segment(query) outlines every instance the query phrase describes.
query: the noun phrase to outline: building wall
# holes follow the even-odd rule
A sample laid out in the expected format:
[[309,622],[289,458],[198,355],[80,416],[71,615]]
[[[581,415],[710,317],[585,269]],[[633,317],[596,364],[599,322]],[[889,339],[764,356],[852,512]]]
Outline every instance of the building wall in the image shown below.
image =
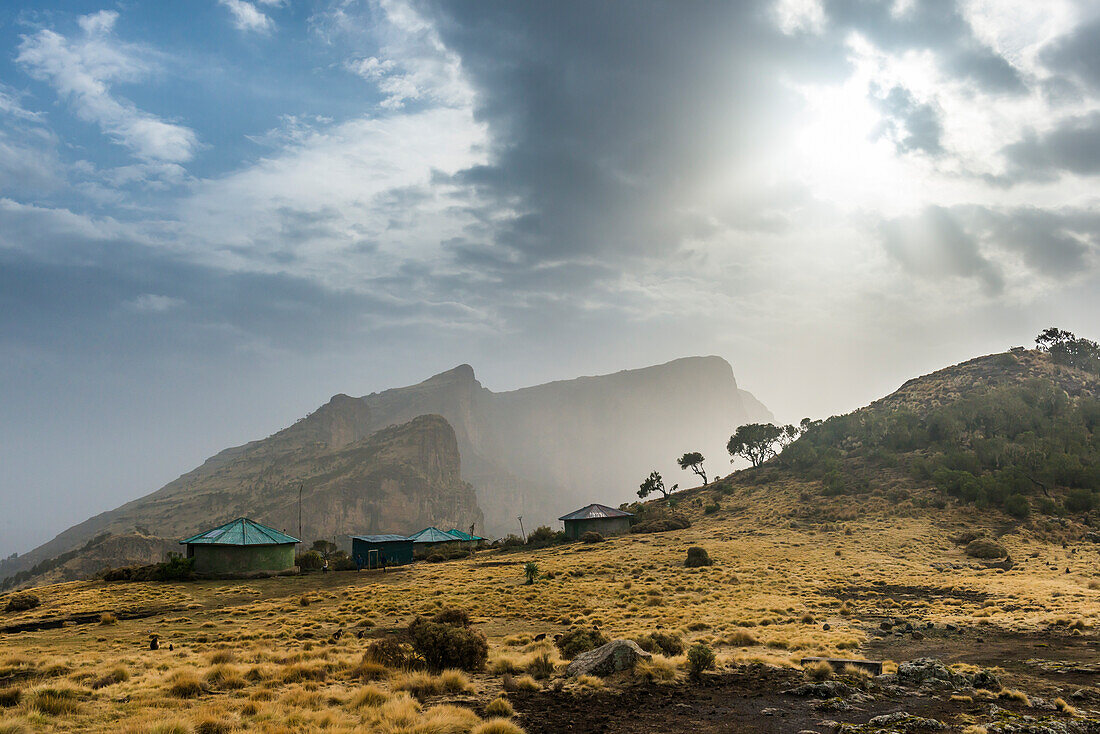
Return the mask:
[[294,569],[295,563],[295,544],[288,543],[279,545],[256,545],[242,546],[193,544],[188,547],[189,556],[193,554],[195,573],[216,575],[243,574],[262,572],[280,572]]
[[357,539],[353,539],[353,549],[352,556],[353,560],[359,558],[363,567],[373,567],[374,561],[371,556],[370,551],[377,551],[379,555],[386,557],[386,566],[407,564],[413,562],[413,541],[382,543],[371,543]]
[[596,532],[603,536],[607,536],[628,533],[630,529],[630,517],[612,517],[608,518],[595,518],[579,520],[564,520],[566,536],[576,539],[586,532]]

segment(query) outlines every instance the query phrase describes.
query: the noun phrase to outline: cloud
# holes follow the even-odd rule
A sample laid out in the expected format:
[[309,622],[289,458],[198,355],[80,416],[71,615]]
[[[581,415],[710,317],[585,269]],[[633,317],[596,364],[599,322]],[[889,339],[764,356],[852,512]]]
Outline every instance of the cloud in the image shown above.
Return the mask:
[[130,102],[112,93],[111,83],[121,81],[132,82],[148,75],[151,69],[141,49],[118,41],[111,35],[118,15],[115,11],[102,11],[80,18],[81,36],[69,39],[47,28],[23,37],[16,59],[33,77],[48,82],[82,119],[97,125],[113,141],[129,149],[135,157],[143,160],[182,163],[191,159],[198,145],[197,137],[191,129],[165,120],[139,109]]
[[1081,116],[1064,119],[1049,130],[1041,133],[1031,130],[1020,140],[1005,147],[1003,151],[1012,168],[1006,178],[1009,183],[1024,180],[1050,180],[1065,172],[1081,175],[1100,175],[1100,111]]
[[922,152],[935,157],[945,152],[942,144],[943,128],[937,107],[930,103],[918,103],[910,91],[900,86],[894,86],[884,95],[875,99],[876,103],[886,116],[881,125],[879,134],[891,140],[899,153]]
[[136,311],[145,312],[161,313],[183,305],[184,301],[180,299],[163,295],[144,293],[131,300],[126,302],[126,306]]
[[1058,73],[1066,74],[1095,90],[1100,90],[1100,16],[1090,22],[1077,26],[1069,32],[1054,40],[1043,49],[1040,59],[1051,69]]
[[[253,3],[246,0],[219,0],[220,4],[228,9],[232,17],[234,26],[240,31],[268,34],[274,29],[274,23],[271,18],[257,8]],[[264,4],[269,6],[279,4],[274,2],[259,0]]]
[[925,278],[940,279],[950,277],[972,278],[981,282],[990,293],[999,293],[1004,285],[1003,276],[997,266],[982,254],[978,239],[966,230],[952,213],[943,207],[929,206],[917,216],[892,219],[879,224],[879,234],[886,252],[909,273]]

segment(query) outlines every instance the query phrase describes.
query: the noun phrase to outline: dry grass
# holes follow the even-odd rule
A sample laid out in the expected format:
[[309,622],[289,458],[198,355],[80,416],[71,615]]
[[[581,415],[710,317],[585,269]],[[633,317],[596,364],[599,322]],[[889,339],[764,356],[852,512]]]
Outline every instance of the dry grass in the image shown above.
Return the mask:
[[514,709],[510,702],[502,696],[490,702],[485,708],[485,713],[490,716],[508,718],[514,715]]

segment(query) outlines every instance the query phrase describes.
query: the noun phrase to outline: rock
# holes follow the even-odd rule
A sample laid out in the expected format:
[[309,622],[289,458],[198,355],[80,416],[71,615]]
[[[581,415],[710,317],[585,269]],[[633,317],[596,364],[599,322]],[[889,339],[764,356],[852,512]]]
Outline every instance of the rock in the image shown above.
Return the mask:
[[831,628],[830,624],[826,623],[822,624],[822,629],[825,631],[829,631]]
[[890,714],[882,715],[871,718],[868,722],[869,726],[887,728],[893,731],[910,732],[933,731],[939,731],[947,729],[947,725],[935,719],[919,717],[905,712],[898,712]]
[[1095,543],[1100,543],[1100,533],[1092,531],[1085,533],[1084,538],[1086,540]]
[[912,630],[911,635],[912,639],[917,640],[922,640],[926,637],[922,633],[916,630]]
[[761,715],[768,716],[773,716],[780,711],[776,708],[768,707],[770,708],[765,708],[761,710]]
[[898,667],[896,675],[898,684],[913,686],[936,685],[954,687],[961,687],[969,685],[969,681],[962,675],[950,670],[941,661],[931,658],[922,658],[901,663]]
[[566,670],[566,674],[570,676],[590,675],[605,676],[622,671],[632,669],[640,659],[651,659],[651,655],[643,650],[635,643],[629,640],[617,639],[593,650],[578,655],[569,665]]
[[958,626],[952,623],[948,623],[944,626],[947,631],[956,631],[960,628]]
[[825,699],[846,697],[854,693],[854,689],[846,684],[838,681],[824,681],[826,682],[804,684],[800,686],[782,691],[785,694]]
[[893,628],[894,624],[892,620],[885,620],[880,623],[880,629],[887,631],[891,630]]
[[1001,683],[996,675],[986,670],[982,670],[972,676],[971,683],[974,688],[980,688],[992,691],[999,691],[1002,687]]

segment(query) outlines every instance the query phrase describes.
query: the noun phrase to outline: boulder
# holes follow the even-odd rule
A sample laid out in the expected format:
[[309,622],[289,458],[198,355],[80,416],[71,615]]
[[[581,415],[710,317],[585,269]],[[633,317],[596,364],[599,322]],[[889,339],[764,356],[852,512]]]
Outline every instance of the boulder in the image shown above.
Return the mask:
[[566,674],[570,676],[592,675],[599,676],[606,676],[621,671],[632,669],[640,659],[651,659],[651,655],[643,650],[632,640],[616,639],[598,648],[578,655],[567,667]]
[[901,663],[897,669],[896,676],[898,684],[911,686],[940,685],[955,687],[963,687],[968,686],[969,682],[966,677],[947,668],[941,661],[931,658],[921,658]]
[[938,720],[916,716],[907,712],[898,712],[890,714],[882,715],[871,718],[868,722],[869,726],[879,727],[883,730],[910,732],[937,731],[948,729],[947,725]]

